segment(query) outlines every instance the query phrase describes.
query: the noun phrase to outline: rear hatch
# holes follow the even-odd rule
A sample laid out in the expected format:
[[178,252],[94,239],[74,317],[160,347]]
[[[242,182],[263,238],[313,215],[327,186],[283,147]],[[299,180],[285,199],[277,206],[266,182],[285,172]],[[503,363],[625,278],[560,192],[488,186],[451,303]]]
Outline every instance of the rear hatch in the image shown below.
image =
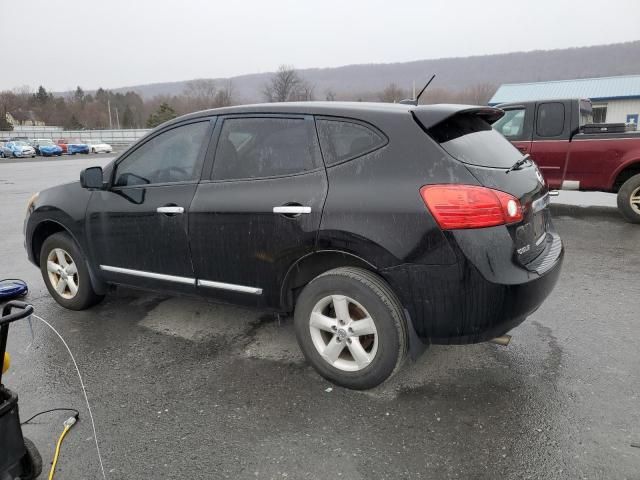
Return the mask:
[[490,124],[502,115],[502,110],[484,107],[462,109],[438,122],[429,122],[430,118],[425,118],[422,123],[420,107],[413,111],[414,116],[429,135],[451,156],[464,164],[481,185],[510,194],[518,199],[523,209],[523,218],[521,222],[507,226],[514,243],[514,254],[517,261],[528,269],[539,270],[539,262],[535,260],[551,245],[548,190],[540,173],[533,161],[527,160],[519,167],[511,169],[524,156],[499,133],[492,129]]

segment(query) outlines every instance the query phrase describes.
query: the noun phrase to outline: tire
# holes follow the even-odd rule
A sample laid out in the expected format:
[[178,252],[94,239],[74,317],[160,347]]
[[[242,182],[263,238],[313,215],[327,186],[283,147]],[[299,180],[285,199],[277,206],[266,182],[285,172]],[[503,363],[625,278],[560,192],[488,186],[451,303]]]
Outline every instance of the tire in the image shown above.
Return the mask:
[[[406,320],[402,306],[389,285],[377,275],[364,269],[353,267],[342,267],[323,273],[314,279],[303,289],[296,302],[294,318],[294,324],[297,340],[304,356],[320,375],[331,382],[347,388],[361,390],[376,387],[392,376],[401,366],[407,353],[408,343]],[[324,356],[319,352],[330,346],[333,353]],[[343,315],[335,314],[335,310],[341,310]],[[367,322],[358,324],[359,319]],[[337,359],[335,353],[339,349]]]
[[24,444],[26,449],[26,453],[21,462],[23,471],[21,476],[17,478],[21,480],[31,480],[37,478],[42,472],[43,464],[41,456],[34,444],[28,438],[24,438]]
[[617,202],[619,210],[626,220],[632,223],[640,223],[640,174],[636,174],[625,182],[620,189],[617,195]]
[[40,254],[40,266],[42,277],[51,296],[63,307],[73,310],[84,310],[100,302],[105,297],[94,292],[85,258],[75,242],[67,232],[58,232],[46,238],[43,244]]

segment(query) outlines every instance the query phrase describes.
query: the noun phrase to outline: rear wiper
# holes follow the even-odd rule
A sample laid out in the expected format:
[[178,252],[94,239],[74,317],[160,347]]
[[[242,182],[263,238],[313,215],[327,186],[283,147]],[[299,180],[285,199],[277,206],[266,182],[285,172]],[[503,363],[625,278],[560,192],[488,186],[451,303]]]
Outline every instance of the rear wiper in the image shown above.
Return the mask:
[[530,158],[530,155],[527,153],[520,159],[515,162],[505,173],[509,174],[508,173],[515,170],[519,170]]

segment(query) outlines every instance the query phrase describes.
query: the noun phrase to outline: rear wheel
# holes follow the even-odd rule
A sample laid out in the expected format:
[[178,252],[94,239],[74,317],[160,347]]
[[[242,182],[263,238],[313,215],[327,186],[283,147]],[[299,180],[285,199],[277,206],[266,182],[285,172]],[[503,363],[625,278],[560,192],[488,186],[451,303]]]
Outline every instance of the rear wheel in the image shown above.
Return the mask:
[[295,311],[295,331],[301,350],[306,358],[320,375],[334,383],[351,389],[368,389],[379,385],[395,373],[404,360],[408,344],[405,319],[402,306],[388,284],[380,277],[366,270],[352,267],[344,267],[329,271],[315,278],[302,291],[297,301]]
[[37,478],[42,472],[43,463],[41,456],[33,443],[28,439],[24,437],[24,442],[26,453],[21,462],[23,471],[21,476],[17,478],[21,480],[31,480]]
[[74,240],[65,232],[60,232],[52,235],[45,240],[40,255],[40,262],[41,274],[49,292],[58,303],[64,307],[73,310],[82,310],[90,307],[101,301],[104,297],[96,293],[93,288],[85,260]]
[[640,223],[640,173],[632,177],[625,182],[620,189],[617,196],[617,203],[620,211],[627,221],[634,223]]

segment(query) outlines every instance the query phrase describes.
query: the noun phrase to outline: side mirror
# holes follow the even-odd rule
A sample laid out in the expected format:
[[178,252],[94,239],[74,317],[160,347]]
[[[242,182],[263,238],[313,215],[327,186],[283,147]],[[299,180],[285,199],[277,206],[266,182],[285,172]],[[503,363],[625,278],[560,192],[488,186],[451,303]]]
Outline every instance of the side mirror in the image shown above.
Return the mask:
[[91,167],[81,171],[80,176],[80,184],[82,188],[91,189],[103,189],[103,172],[101,167]]

